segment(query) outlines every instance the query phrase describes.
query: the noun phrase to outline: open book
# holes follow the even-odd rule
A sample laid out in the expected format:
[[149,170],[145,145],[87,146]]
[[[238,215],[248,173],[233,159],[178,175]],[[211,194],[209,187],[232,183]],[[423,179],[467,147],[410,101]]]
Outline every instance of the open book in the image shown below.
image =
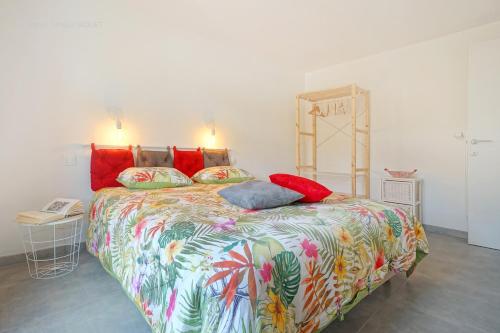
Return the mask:
[[20,223],[33,224],[44,224],[50,222],[56,221],[71,216],[82,214],[84,213],[83,206],[82,202],[77,199],[73,199],[57,198],[49,203],[39,211],[29,211],[18,213],[16,218],[16,222]]

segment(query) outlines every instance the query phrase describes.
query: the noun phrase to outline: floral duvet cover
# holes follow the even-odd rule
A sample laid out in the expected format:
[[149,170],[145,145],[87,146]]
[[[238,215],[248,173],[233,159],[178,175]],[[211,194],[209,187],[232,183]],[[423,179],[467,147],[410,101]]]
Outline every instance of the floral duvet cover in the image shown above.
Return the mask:
[[299,204],[261,211],[244,210],[230,204],[216,193],[226,185],[208,185],[196,184],[188,187],[153,190],[129,190],[125,188],[107,188],[96,193],[91,204],[87,242],[88,251],[99,258],[104,268],[119,281],[127,294],[136,305],[154,332],[317,332],[346,312],[362,298],[379,285],[390,271],[401,272],[412,270],[417,261],[428,251],[428,244],[421,224],[401,210],[368,200],[349,199],[333,203]]

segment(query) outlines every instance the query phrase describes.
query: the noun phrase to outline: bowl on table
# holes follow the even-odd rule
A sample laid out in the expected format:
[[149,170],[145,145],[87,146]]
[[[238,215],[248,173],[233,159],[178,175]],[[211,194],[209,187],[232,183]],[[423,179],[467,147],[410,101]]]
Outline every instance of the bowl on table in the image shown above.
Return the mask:
[[386,168],[383,170],[385,171],[391,176],[395,178],[412,178],[415,174],[417,171],[417,169],[411,170],[413,171],[394,170],[390,170]]

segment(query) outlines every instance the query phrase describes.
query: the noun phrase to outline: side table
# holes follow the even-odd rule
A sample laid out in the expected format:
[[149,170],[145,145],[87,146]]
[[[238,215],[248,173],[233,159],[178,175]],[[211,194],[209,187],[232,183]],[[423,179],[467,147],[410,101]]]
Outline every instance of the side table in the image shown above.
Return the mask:
[[83,214],[81,214],[44,224],[19,224],[20,229],[30,276],[35,279],[49,279],[65,275],[73,271],[78,265],[80,249],[83,220]]

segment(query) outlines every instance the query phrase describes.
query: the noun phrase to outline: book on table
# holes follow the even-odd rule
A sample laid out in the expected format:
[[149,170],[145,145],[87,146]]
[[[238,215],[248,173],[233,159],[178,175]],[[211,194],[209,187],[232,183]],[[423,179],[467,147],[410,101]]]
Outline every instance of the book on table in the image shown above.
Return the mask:
[[83,205],[81,201],[77,199],[57,198],[50,202],[39,211],[27,211],[18,213],[16,217],[16,222],[27,224],[43,224],[63,219],[72,216],[79,215],[84,213]]

